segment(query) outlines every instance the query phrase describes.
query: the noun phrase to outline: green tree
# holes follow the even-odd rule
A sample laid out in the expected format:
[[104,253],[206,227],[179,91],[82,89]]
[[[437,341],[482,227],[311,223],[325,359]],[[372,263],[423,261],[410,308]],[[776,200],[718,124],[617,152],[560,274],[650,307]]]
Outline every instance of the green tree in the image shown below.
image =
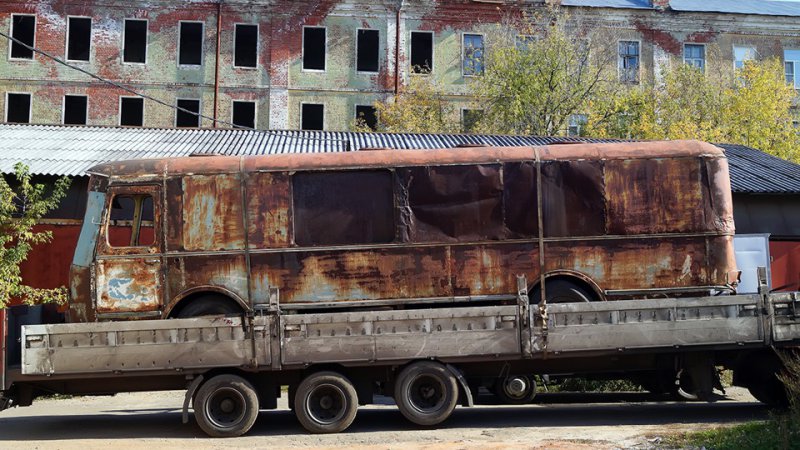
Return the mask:
[[57,207],[66,194],[70,181],[67,177],[60,178],[51,186],[33,182],[32,177],[27,167],[20,163],[15,166],[15,179],[11,182],[0,176],[0,307],[5,307],[12,299],[17,298],[28,304],[55,302],[62,303],[66,300],[66,288],[40,289],[25,285],[21,277],[20,264],[25,261],[29,252],[34,246],[50,242],[53,234],[49,231],[35,231],[34,227],[46,213]]

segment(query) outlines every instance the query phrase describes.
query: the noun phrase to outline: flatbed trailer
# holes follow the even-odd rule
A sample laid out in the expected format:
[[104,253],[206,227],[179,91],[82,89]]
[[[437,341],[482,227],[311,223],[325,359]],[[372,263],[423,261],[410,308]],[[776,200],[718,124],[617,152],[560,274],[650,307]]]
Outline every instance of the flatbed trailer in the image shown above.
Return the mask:
[[5,364],[0,372],[0,408],[30,405],[36,396],[51,393],[98,395],[122,392],[185,389],[184,423],[191,403],[197,423],[211,436],[237,436],[249,431],[260,409],[276,409],[282,386],[289,386],[289,402],[303,425],[311,432],[338,432],[350,426],[359,404],[370,404],[375,394],[393,395],[404,417],[420,425],[436,425],[448,417],[457,403],[471,407],[477,387],[495,379],[510,397],[527,400],[533,373],[603,373],[637,377],[646,385],[665,384],[686,389],[687,374],[694,394],[709,399],[719,365],[734,369],[734,383],[746,386],[762,401],[780,403],[783,390],[775,374],[782,368],[776,350],[800,344],[800,293],[768,293],[763,279],[761,294],[631,300],[540,305],[529,300],[524,277],[518,277],[519,290],[505,298],[471,307],[463,301],[450,307],[432,307],[423,303],[406,305],[406,309],[372,309],[353,311],[307,311],[283,309],[277,290],[250,315],[182,319],[40,325],[22,327],[20,365]]

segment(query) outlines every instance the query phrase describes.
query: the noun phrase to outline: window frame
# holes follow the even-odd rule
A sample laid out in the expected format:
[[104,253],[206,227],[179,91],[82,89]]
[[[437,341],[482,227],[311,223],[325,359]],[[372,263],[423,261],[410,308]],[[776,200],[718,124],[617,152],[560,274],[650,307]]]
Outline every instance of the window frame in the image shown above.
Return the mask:
[[[162,247],[161,224],[159,219],[161,207],[161,186],[156,184],[143,184],[141,185],[118,185],[109,187],[106,194],[106,211],[104,211],[104,220],[100,232],[102,236],[97,241],[98,256],[129,255],[138,255],[159,253]],[[137,195],[148,195],[152,198],[153,208],[153,229],[154,237],[152,245],[126,246],[112,246],[109,241],[109,235],[108,230],[111,225],[111,216],[114,199],[119,196],[134,196]],[[139,228],[141,232],[141,219],[140,218]]]
[[758,54],[757,50],[755,46],[747,45],[738,45],[734,44],[732,47],[733,65],[734,72],[741,69],[736,66],[737,61],[736,56],[736,52],[737,48],[748,49],[752,50],[752,59],[742,59],[742,69],[746,61],[756,61],[758,58]]
[[[354,63],[356,74],[368,74],[372,75],[380,73],[381,67],[381,34],[379,29],[359,27],[355,31],[355,44],[354,49],[355,65]],[[377,69],[374,71],[366,71],[358,69],[359,43],[359,39],[358,39],[360,31],[375,31],[378,35]]]
[[[325,127],[326,123],[325,120],[326,116],[325,107],[325,103],[307,102],[300,102],[300,114],[299,127],[301,131],[325,131]],[[316,130],[306,129],[302,128],[303,124],[303,105],[322,105],[322,130]]]
[[[13,37],[14,33],[14,17],[33,17],[34,21],[33,30],[33,40],[32,47],[36,48],[36,31],[38,22],[36,14],[22,14],[14,13],[10,15],[9,30],[9,36]],[[12,57],[12,52],[14,41],[9,39],[8,54],[8,60],[11,61],[27,62],[34,61],[36,56],[36,52],[32,53],[31,58],[26,58]]]
[[[461,32],[461,75],[466,78],[483,76],[485,69],[486,39],[486,37],[484,33],[467,32]],[[468,74],[465,70],[467,61],[466,54],[467,49],[466,42],[466,36],[479,36],[482,44],[482,51],[484,60],[481,64],[481,69],[479,73]]]
[[[146,105],[143,98],[138,96],[126,96],[120,95],[118,101],[118,126],[123,127],[144,127],[145,119]],[[121,123],[122,119],[122,103],[125,98],[137,99],[141,99],[142,103],[142,125],[124,125]]]
[[[121,64],[127,65],[142,66],[147,65],[149,53],[149,41],[150,37],[149,28],[149,19],[144,18],[123,18],[123,26],[122,37],[120,45],[120,58]],[[135,62],[125,61],[125,43],[127,23],[129,21],[141,21],[145,22],[144,62]]]
[[[89,125],[89,116],[88,112],[89,110],[89,106],[88,95],[84,94],[74,94],[66,93],[62,97],[61,125],[73,126]],[[86,120],[84,124],[65,124],[66,102],[66,97],[72,97],[83,97],[86,99],[85,110],[85,116]]]
[[[328,61],[329,52],[328,49],[328,27],[319,25],[305,25],[302,27],[301,46],[301,72],[314,73],[326,73],[329,66]],[[313,29],[322,29],[324,32],[324,58],[323,63],[324,69],[307,69],[305,66],[305,29]]]
[[[67,25],[65,39],[65,53],[64,57],[65,61],[69,62],[86,63],[91,63],[93,60],[93,47],[92,42],[93,18],[89,16],[67,15]],[[69,58],[70,27],[70,23],[71,19],[87,19],[90,21],[89,34],[89,56],[87,60],[83,60],[79,59],[77,60]]]
[[[254,130],[257,129],[258,121],[258,102],[254,100],[231,99],[231,113],[230,120],[231,124],[234,124],[234,129],[239,129],[246,130],[250,129]],[[234,120],[234,109],[236,103],[248,103],[253,104],[254,113],[253,116],[254,118],[253,123],[254,127],[252,128],[244,127],[240,126],[236,126]]]
[[[232,66],[234,69],[249,70],[258,70],[259,66],[259,57],[261,49],[260,28],[259,23],[234,22],[234,33],[232,47]],[[254,26],[256,29],[256,37],[255,64],[252,66],[241,66],[236,64],[236,40],[238,26]]]
[[[706,73],[706,53],[707,47],[705,43],[685,42],[683,44],[683,63],[699,69],[704,73]],[[693,46],[702,48],[702,65],[701,67],[691,64],[687,62],[686,51],[687,46]],[[697,58],[690,58],[690,60],[697,60]]]
[[32,120],[33,97],[31,92],[11,91],[7,91],[5,94],[4,110],[4,114],[3,118],[5,123],[18,124],[21,122],[8,122],[9,97],[11,95],[26,95],[29,97],[28,116],[26,124],[30,124]]
[[[619,39],[617,42],[617,56],[618,80],[623,83],[628,84],[641,84],[642,58],[642,45],[640,39]],[[623,56],[620,52],[620,44],[624,42],[636,43],[638,51],[637,58],[636,78],[635,81],[627,80],[623,79],[622,75],[623,71],[622,63],[623,61]]]
[[[177,41],[176,64],[179,69],[188,70],[198,70],[203,68],[205,64],[204,46],[205,44],[205,21],[187,20],[178,20],[178,37]],[[181,28],[184,23],[200,24],[201,26],[200,34],[201,38],[200,47],[200,64],[183,64],[180,62],[181,44]]]
[[[408,57],[409,67],[408,65],[409,74],[413,76],[428,76],[433,75],[436,67],[435,58],[435,31],[419,30],[409,30],[408,47]],[[412,65],[413,53],[412,37],[414,33],[423,33],[431,35],[431,66],[429,72],[415,72]]]

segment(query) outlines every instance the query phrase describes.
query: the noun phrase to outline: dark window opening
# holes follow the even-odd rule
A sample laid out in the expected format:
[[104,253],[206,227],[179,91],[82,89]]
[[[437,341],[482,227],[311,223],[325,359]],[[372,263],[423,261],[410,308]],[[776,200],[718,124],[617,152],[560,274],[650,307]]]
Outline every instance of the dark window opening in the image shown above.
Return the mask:
[[7,105],[6,118],[6,122],[11,123],[30,123],[31,98],[31,94],[26,94],[8,93],[6,99]]
[[67,60],[90,61],[91,37],[91,28],[92,18],[80,18],[70,17],[68,24],[67,51]]
[[176,118],[176,127],[199,127],[200,123],[200,119],[199,115],[200,111],[200,100],[188,99],[178,99],[177,102]]
[[369,30],[361,29],[357,31],[357,71],[366,72],[378,72],[379,68],[379,30]]
[[147,194],[131,195],[118,195],[113,198],[107,232],[108,244],[113,247],[124,247],[151,246],[155,243],[154,222],[154,212],[153,197]]
[[356,105],[356,118],[357,124],[366,126],[370,129],[374,131],[377,127],[377,116],[376,107],[369,105]]
[[202,61],[203,35],[203,24],[191,22],[180,22],[179,53],[179,65],[201,65]]
[[321,27],[305,27],[303,30],[303,69],[308,70],[320,70],[324,71],[326,67],[325,61],[326,57],[326,29]]
[[123,49],[123,61],[130,63],[146,63],[147,34],[147,20],[141,20],[125,19],[125,23]]
[[605,191],[603,171],[603,163],[599,161],[549,161],[542,164],[542,216],[545,237],[590,236],[603,235],[606,231],[606,222]]
[[85,125],[87,122],[87,96],[77,95],[65,95],[64,100],[64,112],[63,123],[69,125]]
[[[35,16],[29,15],[12,15],[12,29],[11,31],[12,37],[31,47],[35,46]],[[11,42],[11,52],[10,57],[16,59],[33,59],[34,51],[16,42]]]
[[412,73],[423,74],[428,74],[432,72],[433,68],[433,33],[427,32],[411,32],[411,51],[410,60]]
[[469,109],[462,109],[462,132],[469,133],[475,131],[478,124],[483,113],[483,110]]
[[512,234],[512,237],[531,237],[538,236],[538,221],[536,204],[538,203],[537,194],[536,172],[535,163],[531,162],[504,163],[503,170],[503,190],[504,218],[506,226]]
[[302,104],[301,115],[301,130],[324,130],[324,105],[320,104]]
[[258,25],[250,25],[236,24],[235,29],[234,54],[234,65],[237,67],[243,67],[254,68],[257,64],[258,40]]
[[255,123],[256,103],[249,101],[233,101],[233,113],[232,122],[237,127],[255,129]]
[[120,126],[143,126],[143,108],[144,106],[142,98],[122,97],[120,105]]
[[293,177],[294,236],[296,244],[303,246],[388,243],[395,240],[395,227],[392,172],[385,170],[373,170],[371,171],[317,172],[296,173]]

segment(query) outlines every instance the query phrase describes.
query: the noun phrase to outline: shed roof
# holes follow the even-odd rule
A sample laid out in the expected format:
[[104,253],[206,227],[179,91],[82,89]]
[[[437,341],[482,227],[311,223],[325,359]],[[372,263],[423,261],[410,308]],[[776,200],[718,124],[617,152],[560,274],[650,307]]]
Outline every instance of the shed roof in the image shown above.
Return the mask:
[[[415,149],[448,148],[468,145],[515,146],[545,145],[566,142],[615,142],[611,140],[579,138],[493,135],[439,134],[403,134],[301,131],[272,131],[217,129],[171,129],[0,124],[0,173],[10,173],[17,162],[24,162],[34,174],[80,176],[88,169],[102,163],[135,159],[177,157],[200,153],[227,155],[251,155],[341,152],[371,148]],[[732,191],[743,193],[800,194],[800,166],[745,146],[721,144],[730,162]]]
[[[669,7],[672,11],[683,12],[697,12],[778,16],[800,16],[800,4],[795,2],[762,0],[670,0]],[[654,9],[651,0],[562,0],[562,6],[607,8],[620,9]]]

